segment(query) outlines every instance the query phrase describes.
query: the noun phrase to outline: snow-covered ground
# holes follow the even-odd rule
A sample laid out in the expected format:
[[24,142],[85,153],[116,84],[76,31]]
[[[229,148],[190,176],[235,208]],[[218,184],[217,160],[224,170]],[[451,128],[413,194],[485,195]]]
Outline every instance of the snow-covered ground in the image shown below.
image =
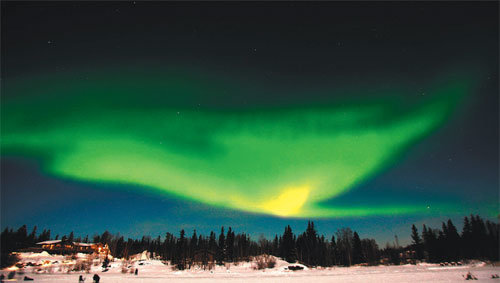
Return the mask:
[[[293,271],[288,270],[287,266],[299,264],[290,264],[282,260],[278,259],[275,267],[271,269],[255,270],[256,262],[248,262],[223,266],[217,266],[212,270],[205,270],[198,268],[181,271],[172,270],[172,266],[159,260],[139,258],[131,262],[124,263],[118,259],[113,260],[108,271],[103,272],[99,258],[91,259],[88,255],[79,254],[76,259],[63,256],[51,255],[44,253],[23,253],[20,260],[27,266],[22,269],[18,269],[15,278],[21,282],[25,276],[33,278],[35,282],[77,282],[80,275],[86,278],[85,282],[92,282],[92,276],[97,273],[101,278],[100,283],[117,282],[121,283],[134,282],[255,282],[263,283],[268,282],[303,282],[310,283],[333,282],[441,282],[450,282],[465,281],[464,276],[470,271],[479,281],[488,282],[500,282],[500,279],[491,279],[492,274],[500,274],[500,267],[489,265],[481,262],[462,266],[441,266],[437,264],[428,264],[393,266],[379,266],[367,267],[363,266],[324,268],[316,268]],[[77,263],[84,261],[93,262],[88,274],[85,270],[80,272],[70,271]],[[6,276],[12,270],[17,268],[11,268],[0,271]],[[129,272],[138,267],[138,275]]]

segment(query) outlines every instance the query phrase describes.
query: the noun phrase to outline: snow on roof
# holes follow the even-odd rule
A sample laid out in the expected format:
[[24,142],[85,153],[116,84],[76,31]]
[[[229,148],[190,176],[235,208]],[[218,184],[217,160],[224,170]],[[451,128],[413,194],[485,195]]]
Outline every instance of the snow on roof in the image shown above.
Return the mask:
[[59,243],[62,241],[60,240],[52,240],[48,241],[44,241],[36,243],[39,245],[50,244],[54,244]]
[[81,246],[91,246],[95,244],[91,243],[85,243],[73,242],[74,245]]
[[[59,240],[52,240],[48,241],[38,242],[37,245],[54,244],[60,243],[63,241]],[[91,246],[95,244],[93,243],[85,243],[73,242],[74,245],[81,246]]]

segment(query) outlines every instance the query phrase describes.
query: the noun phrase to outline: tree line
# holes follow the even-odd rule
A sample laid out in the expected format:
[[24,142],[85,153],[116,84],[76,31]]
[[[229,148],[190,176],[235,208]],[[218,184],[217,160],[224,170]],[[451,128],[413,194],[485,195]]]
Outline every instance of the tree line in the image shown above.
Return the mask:
[[277,235],[271,240],[261,237],[255,241],[247,234],[234,232],[231,227],[221,227],[220,233],[210,232],[209,236],[199,235],[195,229],[190,236],[182,229],[177,236],[168,232],[163,237],[159,236],[155,238],[144,236],[140,239],[125,238],[119,234],[114,235],[108,231],[92,237],[76,238],[73,232],[67,235],[51,237],[51,230],[43,230],[38,236],[36,225],[29,234],[25,224],[18,229],[6,228],[1,234],[2,267],[10,264],[9,253],[33,246],[38,242],[54,239],[58,239],[79,242],[90,242],[108,244],[112,257],[125,258],[147,250],[160,259],[169,261],[180,269],[189,268],[190,260],[199,252],[212,255],[216,264],[223,264],[229,262],[248,261],[254,256],[265,254],[277,256],[291,263],[298,262],[310,266],[348,266],[356,264],[374,265],[381,263],[397,264],[420,261],[434,262],[455,261],[470,259],[479,259],[496,261],[499,257],[499,224],[472,215],[464,218],[463,230],[459,233],[451,220],[442,223],[442,229],[433,229],[424,224],[420,233],[414,224],[411,228],[412,244],[402,247],[396,242],[380,249],[375,240],[370,238],[361,238],[357,232],[347,228],[338,229],[328,240],[324,235],[319,235],[312,221],[309,222],[305,231],[296,236],[289,225],[285,227],[283,234]]
[[429,262],[441,262],[445,261],[449,262],[467,259],[482,259],[494,261],[499,261],[499,224],[488,220],[484,221],[480,216],[471,215],[470,217],[464,217],[462,232],[460,234],[451,220],[442,223],[442,229],[435,229],[428,227],[424,224],[422,230],[420,235],[417,228],[414,224],[411,233],[412,243],[409,248],[415,251],[415,257],[420,260],[425,260]]

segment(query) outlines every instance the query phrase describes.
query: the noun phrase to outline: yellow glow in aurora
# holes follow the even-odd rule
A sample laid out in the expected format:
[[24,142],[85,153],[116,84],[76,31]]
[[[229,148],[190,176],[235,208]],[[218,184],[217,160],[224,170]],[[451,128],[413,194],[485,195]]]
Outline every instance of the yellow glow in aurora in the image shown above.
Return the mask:
[[309,186],[303,186],[301,187],[294,187],[285,189],[277,198],[271,200],[266,202],[261,206],[262,210],[271,214],[282,216],[293,216],[300,215],[301,209],[305,203],[309,194],[310,190]]

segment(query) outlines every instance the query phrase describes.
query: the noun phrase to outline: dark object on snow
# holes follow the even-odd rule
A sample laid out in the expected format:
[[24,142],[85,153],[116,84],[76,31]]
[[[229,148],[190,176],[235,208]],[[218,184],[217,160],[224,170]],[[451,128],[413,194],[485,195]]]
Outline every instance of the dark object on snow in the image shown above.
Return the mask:
[[298,270],[302,270],[305,269],[301,266],[297,266],[299,265],[295,266],[291,265],[292,266],[288,266],[288,269],[294,271]]
[[33,281],[34,279],[27,276],[24,276],[24,279],[22,280],[27,281]]
[[16,273],[15,271],[12,271],[8,273],[7,278],[9,279],[13,279]]
[[103,269],[107,269],[109,265],[110,261],[108,257],[106,255],[106,257],[103,261],[102,267]]
[[466,280],[478,280],[477,277],[476,277],[470,273],[470,271],[466,274],[465,279]]
[[77,282],[81,283],[85,281],[85,277],[84,279],[82,275],[79,276],[79,281]]
[[94,274],[93,279],[95,283],[99,283],[100,279],[100,277],[96,274]]
[[136,267],[135,271],[135,275],[138,275],[138,269]]

